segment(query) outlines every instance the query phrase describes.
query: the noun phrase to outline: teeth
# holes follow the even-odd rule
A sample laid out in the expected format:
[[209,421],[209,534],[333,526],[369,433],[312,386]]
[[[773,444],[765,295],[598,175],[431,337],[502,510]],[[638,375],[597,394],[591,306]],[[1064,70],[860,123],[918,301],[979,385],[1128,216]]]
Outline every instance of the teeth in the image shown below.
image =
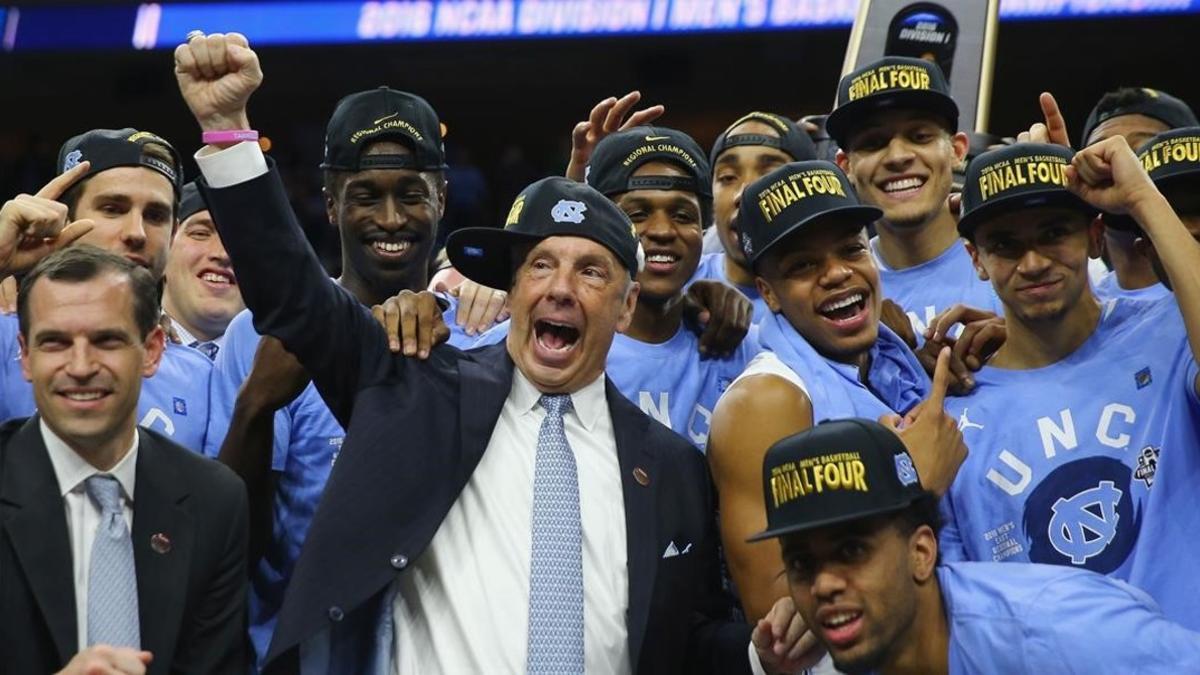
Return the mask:
[[655,254],[647,257],[647,262],[656,263],[673,263],[677,261],[678,257],[670,254]]
[[70,392],[65,394],[67,398],[77,401],[88,401],[100,399],[102,395],[100,392]]
[[830,618],[825,621],[826,626],[835,628],[846,624],[857,618],[858,614],[853,612],[847,612],[845,613],[841,613]]
[[838,310],[855,304],[863,300],[863,295],[860,293],[856,293],[842,300],[829,304],[823,306],[822,311],[827,312]]
[[375,242],[374,247],[379,250],[388,253],[400,253],[406,251],[409,247],[409,242],[405,241],[406,242]]
[[921,179],[914,177],[890,181],[884,184],[883,188],[885,192],[895,192],[918,188],[925,182]]
[[231,280],[230,278],[220,274],[208,272],[201,275],[201,279],[213,283],[231,284]]

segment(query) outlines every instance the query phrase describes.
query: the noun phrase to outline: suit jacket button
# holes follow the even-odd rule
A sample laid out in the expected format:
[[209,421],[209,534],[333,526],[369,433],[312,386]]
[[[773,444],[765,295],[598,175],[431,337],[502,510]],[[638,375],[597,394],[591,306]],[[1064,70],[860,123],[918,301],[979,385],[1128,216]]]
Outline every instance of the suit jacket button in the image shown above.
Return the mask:
[[340,622],[344,617],[344,612],[340,607],[334,606],[328,610],[328,616],[330,620],[336,622]]
[[390,563],[392,567],[398,570],[402,570],[407,567],[409,560],[405,555],[397,554],[390,557]]

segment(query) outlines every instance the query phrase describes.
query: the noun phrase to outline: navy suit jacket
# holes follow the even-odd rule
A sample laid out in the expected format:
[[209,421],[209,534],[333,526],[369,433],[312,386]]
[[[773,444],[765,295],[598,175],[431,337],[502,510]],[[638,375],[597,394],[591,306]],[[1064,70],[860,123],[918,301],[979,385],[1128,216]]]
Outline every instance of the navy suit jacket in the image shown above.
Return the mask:
[[[247,500],[244,485],[228,468],[183,448],[154,431],[139,429],[132,539],[137,580],[141,646],[154,654],[148,673],[239,673],[249,666],[246,635]],[[70,541],[60,489],[36,417],[9,421],[0,428],[0,674],[50,673],[62,668],[79,650]],[[152,549],[152,536],[166,534],[171,547],[163,553]]]
[[[297,225],[274,167],[268,174],[231,188],[206,189],[206,200],[236,269],[242,293],[261,333],[276,336],[304,365],[347,434],[287,590],[268,657],[269,670],[294,671],[298,646],[326,632],[340,668],[359,673],[371,669],[366,656],[379,641],[374,621],[395,579],[421,556],[482,457],[511,387],[514,365],[503,344],[466,352],[442,344],[424,362],[390,353],[383,330],[359,301],[329,280]],[[606,395],[613,424],[625,503],[629,590],[627,628],[632,665],[637,673],[748,672],[749,625],[728,620],[733,605],[721,590],[712,488],[703,456],[678,435],[651,420],[606,381]],[[693,544],[688,554],[662,558],[670,542]]]

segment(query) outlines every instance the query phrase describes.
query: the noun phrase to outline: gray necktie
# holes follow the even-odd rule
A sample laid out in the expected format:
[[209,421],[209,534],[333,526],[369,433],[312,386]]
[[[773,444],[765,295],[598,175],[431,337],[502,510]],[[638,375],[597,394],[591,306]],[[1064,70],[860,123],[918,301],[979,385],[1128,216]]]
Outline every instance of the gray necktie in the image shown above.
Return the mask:
[[204,354],[211,360],[215,360],[219,347],[215,342],[202,342],[198,340],[189,344],[189,347],[196,349]]
[[137,583],[132,542],[122,511],[120,496],[120,483],[110,475],[97,474],[87,479],[86,488],[88,494],[101,511],[100,523],[96,531],[90,559],[87,616],[87,645],[102,644],[136,648],[140,648],[140,629],[138,613]]

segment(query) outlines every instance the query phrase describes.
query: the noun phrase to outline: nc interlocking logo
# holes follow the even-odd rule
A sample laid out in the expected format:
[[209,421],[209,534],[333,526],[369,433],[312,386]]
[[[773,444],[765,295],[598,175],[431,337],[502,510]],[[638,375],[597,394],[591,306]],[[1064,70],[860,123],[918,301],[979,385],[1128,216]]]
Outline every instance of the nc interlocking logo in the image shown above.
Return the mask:
[[76,149],[67,154],[64,160],[62,171],[64,172],[68,171],[78,165],[82,159],[82,154],[81,150]]
[[1048,533],[1051,544],[1059,553],[1070,558],[1072,564],[1081,565],[1091,558],[1101,553],[1115,537],[1120,516],[1116,509],[1123,493],[1110,481],[1102,481],[1098,486],[1081,492],[1070,498],[1060,498],[1052,507],[1053,516],[1049,524]]
[[583,202],[563,199],[559,201],[553,208],[551,213],[552,217],[555,222],[569,222],[577,224],[584,222],[587,207]]

